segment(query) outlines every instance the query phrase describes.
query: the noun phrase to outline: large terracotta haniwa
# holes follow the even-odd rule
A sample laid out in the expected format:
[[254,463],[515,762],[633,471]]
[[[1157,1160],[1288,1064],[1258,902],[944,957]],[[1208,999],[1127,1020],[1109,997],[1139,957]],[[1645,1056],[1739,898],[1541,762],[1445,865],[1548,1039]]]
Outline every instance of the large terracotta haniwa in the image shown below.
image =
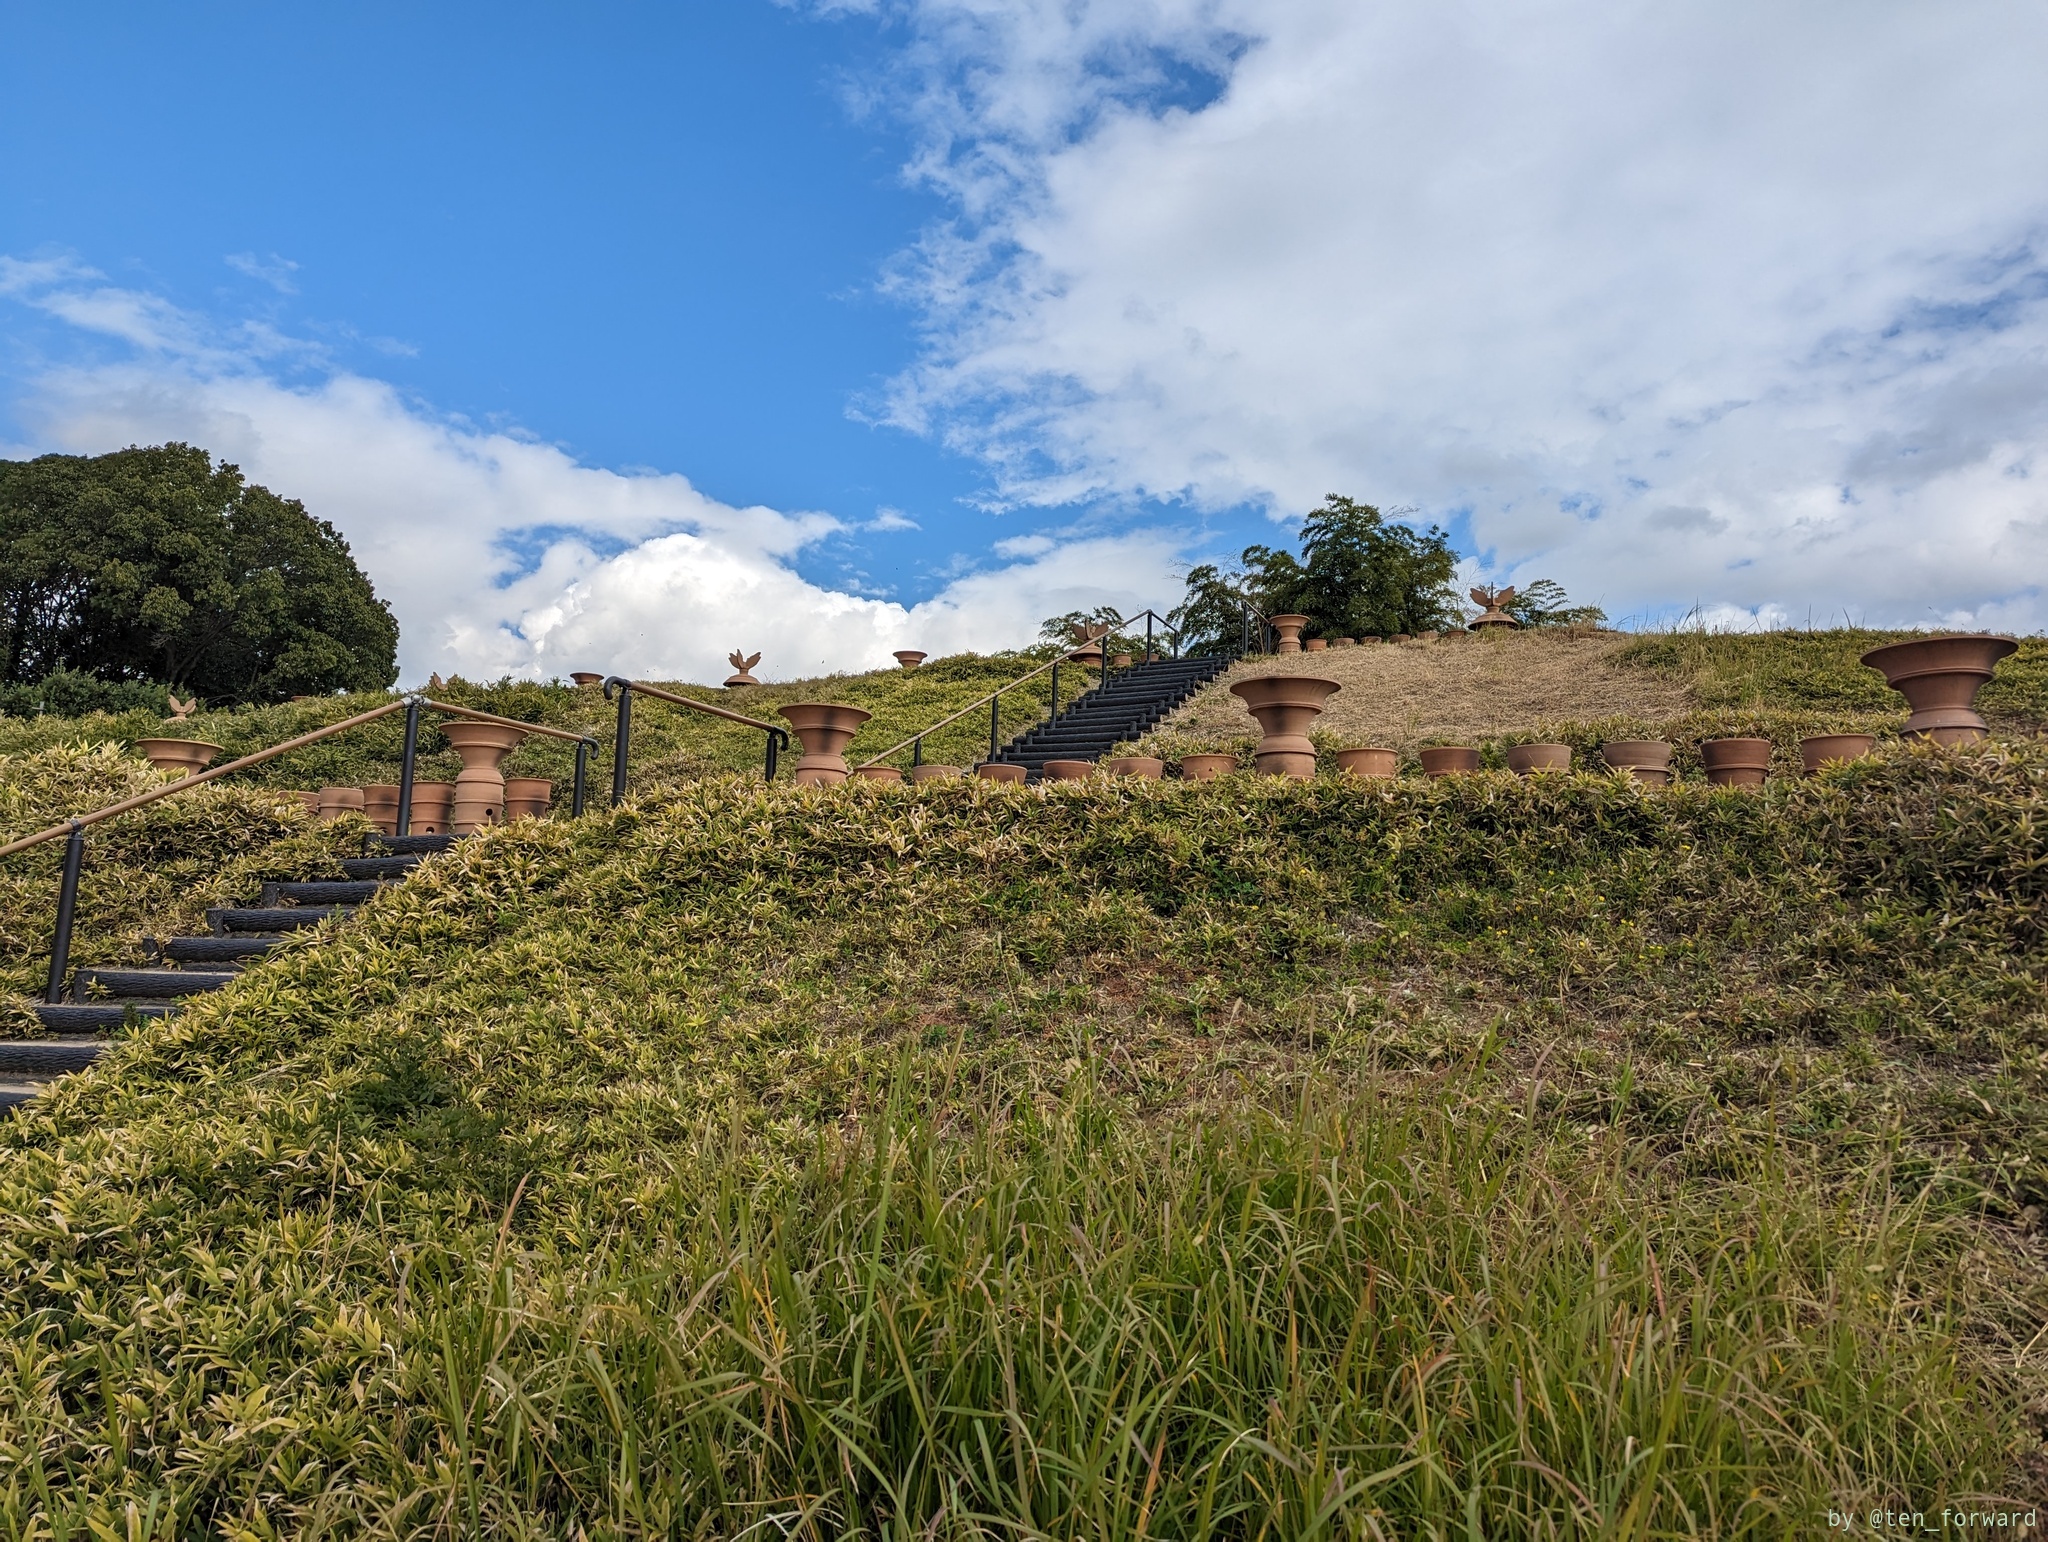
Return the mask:
[[204,769],[221,751],[221,746],[203,741],[168,738],[145,738],[134,741],[134,746],[158,770],[175,772],[182,776],[188,776]]
[[1075,781],[1087,779],[1094,770],[1094,763],[1082,760],[1054,759],[1045,762],[1041,770],[1042,780]]
[[2016,639],[1990,634],[1963,634],[1920,638],[1881,647],[1862,655],[1861,663],[1883,673],[1891,686],[1907,699],[1911,712],[1904,731],[1908,738],[1924,738],[1944,745],[1986,738],[1989,728],[1973,706],[1978,692],[1992,677],[1997,662],[2018,649]]
[[1398,754],[1394,749],[1385,747],[1361,747],[1338,750],[1335,757],[1342,772],[1370,778],[1392,778],[1398,775]]
[[1278,634],[1275,652],[1280,655],[1304,652],[1300,635],[1302,631],[1311,621],[1310,616],[1290,613],[1269,617],[1270,622]]
[[[1807,774],[1814,774],[1826,765],[1858,759],[1870,754],[1875,744],[1875,736],[1863,734],[1805,736],[1801,741],[1802,763]],[[1936,742],[1958,742],[1952,740]]]
[[843,753],[847,744],[872,714],[863,709],[840,704],[799,703],[777,709],[796,732],[803,752],[791,780],[798,785],[829,785],[845,781],[850,773]]
[[409,820],[409,834],[453,834],[454,783],[435,781],[415,781]]
[[551,779],[542,777],[512,777],[506,779],[504,817],[508,822],[521,819],[546,817],[551,807],[553,787]]
[[455,720],[443,724],[442,733],[464,763],[454,785],[452,820],[454,834],[471,834],[503,821],[506,785],[501,766],[506,757],[528,736],[525,730],[495,723]]
[[572,671],[570,677],[573,684],[580,688],[586,688],[601,685],[605,677],[602,673],[586,671]]
[[1569,745],[1558,743],[1528,743],[1510,746],[1505,753],[1509,769],[1522,777],[1541,772],[1570,772],[1572,764],[1572,751]]
[[1213,779],[1231,774],[1237,769],[1236,755],[1227,753],[1197,753],[1183,756],[1179,763],[1183,779],[1198,781]]
[[1315,774],[1316,753],[1306,729],[1323,710],[1327,699],[1343,688],[1338,681],[1295,675],[1271,675],[1237,682],[1229,689],[1240,697],[1261,728],[1263,738],[1254,757],[1260,773],[1307,779]]
[[1420,749],[1418,756],[1425,774],[1432,778],[1477,772],[1480,768],[1480,750],[1473,746],[1433,746]]
[[1773,753],[1773,741],[1767,738],[1745,737],[1726,737],[1702,741],[1699,747],[1702,762],[1711,784],[1723,786],[1760,786],[1766,781]]
[[1647,785],[1665,785],[1671,780],[1670,763],[1673,747],[1665,741],[1612,741],[1603,745],[1603,758],[1610,767],[1627,771],[1638,781]]
[[400,792],[398,784],[365,784],[362,788],[364,813],[382,834],[395,836],[397,810]]
[[915,650],[897,650],[892,654],[903,670],[913,670],[920,666],[927,656],[926,652]]

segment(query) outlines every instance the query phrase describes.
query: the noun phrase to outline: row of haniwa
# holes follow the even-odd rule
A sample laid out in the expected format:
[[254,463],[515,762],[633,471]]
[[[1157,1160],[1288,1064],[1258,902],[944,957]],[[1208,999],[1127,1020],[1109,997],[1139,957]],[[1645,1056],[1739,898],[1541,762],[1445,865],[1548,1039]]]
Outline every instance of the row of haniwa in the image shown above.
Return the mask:
[[[505,777],[501,799],[462,797],[459,783],[422,780],[414,782],[408,832],[412,834],[469,834],[509,821],[547,816],[552,803],[553,783],[548,777]],[[298,791],[284,795],[299,799],[323,821],[331,821],[350,813],[363,814],[382,834],[396,835],[400,787],[396,784],[368,784],[361,786],[325,786],[316,792]]]

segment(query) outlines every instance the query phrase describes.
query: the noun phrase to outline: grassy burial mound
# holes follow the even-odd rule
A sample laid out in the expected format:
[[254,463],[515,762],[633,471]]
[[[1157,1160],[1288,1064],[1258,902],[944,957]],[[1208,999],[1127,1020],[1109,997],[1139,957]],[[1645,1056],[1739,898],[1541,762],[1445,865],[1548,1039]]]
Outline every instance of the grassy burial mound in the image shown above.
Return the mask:
[[1736,1535],[1781,1536],[1842,1510],[2038,1494],[2048,1104],[2041,842],[2048,754],[2000,745],[1946,755],[1900,751],[1757,792],[1641,788],[1614,778],[934,786],[798,789],[712,776],[611,811],[481,836],[174,1021],[146,1026],[0,1130],[0,1510],[16,1535]]

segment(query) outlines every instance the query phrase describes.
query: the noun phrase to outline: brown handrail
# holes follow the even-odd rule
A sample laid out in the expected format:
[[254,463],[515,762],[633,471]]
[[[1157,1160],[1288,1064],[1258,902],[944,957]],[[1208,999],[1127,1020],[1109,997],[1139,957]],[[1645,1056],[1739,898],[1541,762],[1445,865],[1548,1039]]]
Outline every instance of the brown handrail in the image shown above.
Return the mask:
[[767,722],[686,697],[637,681],[619,682],[638,692],[701,712],[739,723],[762,731],[786,732],[783,726]]
[[92,824],[186,790],[197,785],[268,760],[407,707],[408,701],[402,698],[213,768],[192,774],[86,814],[76,816],[37,833],[0,846],[0,858],[18,852]]
[[931,733],[990,703],[1002,694],[1078,656],[1088,643],[1098,643],[1111,634],[1113,628],[1105,626],[1102,631],[1086,638],[1079,646],[964,707],[945,718],[920,730],[855,768],[864,770],[877,765]]

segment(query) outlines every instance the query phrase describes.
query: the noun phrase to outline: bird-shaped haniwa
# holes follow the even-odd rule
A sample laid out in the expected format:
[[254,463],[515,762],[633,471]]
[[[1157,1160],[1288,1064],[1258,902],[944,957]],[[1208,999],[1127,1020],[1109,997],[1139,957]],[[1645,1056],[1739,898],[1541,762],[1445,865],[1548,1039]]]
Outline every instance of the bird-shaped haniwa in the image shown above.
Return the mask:
[[1483,608],[1483,613],[1469,623],[1469,629],[1476,632],[1491,627],[1519,628],[1520,623],[1501,608],[1513,599],[1517,592],[1514,586],[1494,589],[1479,585],[1468,590],[1471,599]]
[[195,711],[198,704],[196,697],[181,701],[174,693],[170,693],[167,698],[172,711],[172,721],[181,721],[187,718]]
[[752,668],[759,662],[762,656],[758,651],[749,656],[737,649],[728,655],[728,660],[734,667],[737,672],[723,683],[727,687],[756,685],[760,683],[751,673]]

